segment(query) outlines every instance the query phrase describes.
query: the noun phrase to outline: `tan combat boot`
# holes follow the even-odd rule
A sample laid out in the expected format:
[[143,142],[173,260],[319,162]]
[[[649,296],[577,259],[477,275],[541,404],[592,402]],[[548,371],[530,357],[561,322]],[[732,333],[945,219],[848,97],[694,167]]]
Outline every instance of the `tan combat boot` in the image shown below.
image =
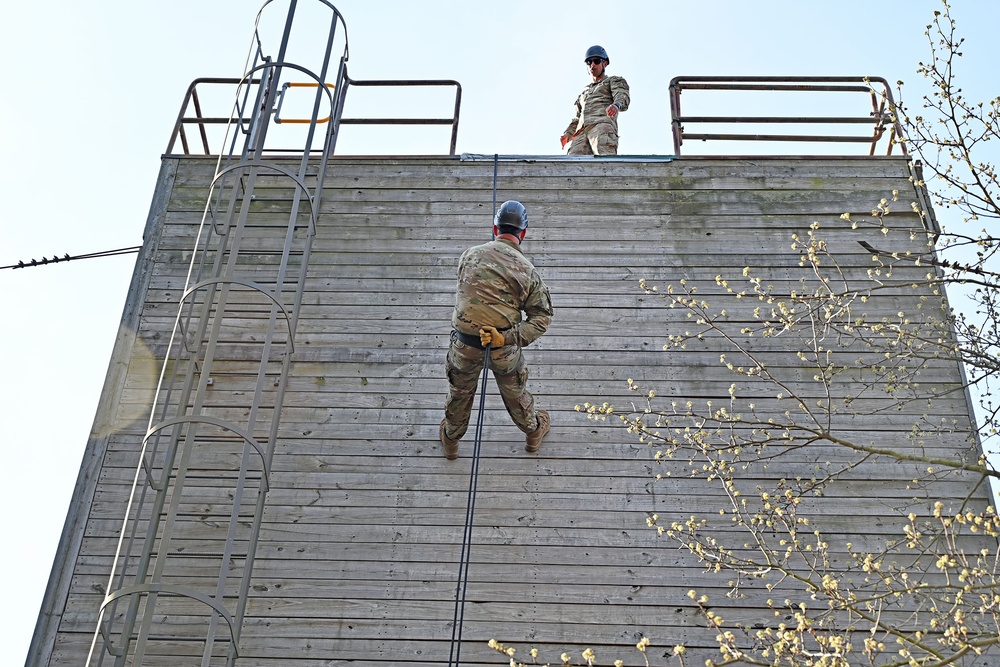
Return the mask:
[[459,441],[451,439],[446,435],[445,420],[441,421],[439,433],[439,438],[444,447],[444,454],[447,460],[454,460],[458,458],[459,449],[458,446]]
[[536,413],[538,424],[536,430],[526,436],[526,451],[533,453],[538,451],[543,439],[549,430],[550,424],[550,419],[547,411],[541,410]]

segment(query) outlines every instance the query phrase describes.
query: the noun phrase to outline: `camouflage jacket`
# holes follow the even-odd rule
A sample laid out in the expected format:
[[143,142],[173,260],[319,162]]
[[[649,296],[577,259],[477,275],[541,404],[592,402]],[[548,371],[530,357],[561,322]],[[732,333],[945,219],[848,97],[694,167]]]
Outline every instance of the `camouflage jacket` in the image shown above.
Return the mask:
[[[490,325],[504,332],[505,340],[523,347],[528,345],[545,333],[553,314],[549,291],[534,266],[523,254],[519,246],[505,239],[499,239],[488,243],[472,247],[464,252],[459,261],[456,297],[452,326],[460,332],[476,335],[482,326]],[[522,310],[527,318],[522,322]]]
[[568,135],[573,135],[583,128],[601,123],[611,124],[617,134],[617,118],[611,118],[607,116],[606,111],[607,107],[617,102],[622,112],[628,109],[630,98],[629,86],[623,77],[604,75],[599,80],[588,85],[580,95],[575,102],[575,114],[563,134]]

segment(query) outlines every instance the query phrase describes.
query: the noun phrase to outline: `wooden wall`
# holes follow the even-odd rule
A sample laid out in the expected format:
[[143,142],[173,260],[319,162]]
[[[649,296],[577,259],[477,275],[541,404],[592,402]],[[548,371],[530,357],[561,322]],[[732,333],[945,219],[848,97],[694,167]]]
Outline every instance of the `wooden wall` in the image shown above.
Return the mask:
[[[775,618],[752,619],[741,601],[725,598],[726,583],[646,526],[647,515],[681,519],[724,503],[715,487],[695,478],[655,482],[654,452],[611,423],[591,422],[573,408],[587,401],[626,405],[628,377],[678,400],[725,400],[733,378],[719,362],[720,342],[664,353],[665,336],[691,328],[681,311],[639,289],[640,277],[661,285],[683,279],[699,284],[707,299],[721,298],[715,275],[737,280],[747,265],[787,292],[804,273],[790,240],[818,221],[839,263],[858,280],[873,264],[858,240],[879,244],[881,233],[850,229],[841,213],[864,214],[895,189],[903,193],[890,225],[921,229],[907,203],[915,198],[904,158],[597,160],[542,158],[499,161],[497,203],[513,197],[525,204],[531,222],[524,248],[552,289],[555,316],[549,333],[526,351],[537,403],[552,414],[552,430],[538,455],[523,452],[523,436],[510,422],[492,383],[488,392],[463,635],[463,665],[507,664],[485,645],[490,638],[541,652],[540,662],[559,664],[559,653],[593,647],[601,663],[645,664],[632,646],[642,635],[651,638],[653,664],[668,664],[670,646],[687,644],[694,665],[715,654],[713,639],[686,593],[692,587],[709,594],[723,618],[774,624]],[[425,666],[447,664],[470,473],[472,430],[457,461],[445,461],[437,436],[446,384],[443,372],[458,255],[467,247],[489,239],[493,196],[493,159],[415,158],[338,158],[332,162],[312,262],[238,664],[244,667],[313,667],[340,665]],[[155,375],[140,361],[145,348],[162,358],[214,166],[213,160],[166,157],[125,317],[137,336],[120,340],[28,664],[81,666],[91,642],[135,467]],[[820,500],[827,534],[874,547],[900,532],[908,507],[928,511],[924,497],[965,498],[969,481],[955,478],[926,493],[909,487],[916,466],[883,463],[864,466]],[[887,447],[911,447],[907,435],[920,417],[957,419],[956,436],[923,443],[924,451],[949,457],[968,445],[968,407],[957,365],[934,362],[922,378],[943,396],[932,403],[848,420],[842,427]],[[192,616],[157,619],[165,633],[146,665],[188,665],[201,650],[181,638],[204,621]],[[838,451],[816,445],[759,474],[780,478],[813,474]],[[777,365],[795,366],[796,341],[779,337],[751,342]],[[911,310],[921,293],[905,289],[884,295],[867,306],[875,314]],[[188,536],[192,550],[213,534],[213,497],[209,493],[190,510],[203,533]],[[279,217],[289,192],[277,183],[258,205]],[[220,375],[212,398],[239,408],[239,392]],[[782,411],[780,402],[761,396],[762,411]],[[191,585],[201,585],[204,574],[192,560]],[[978,505],[987,502],[986,488],[972,491]],[[254,336],[252,313],[244,330]]]

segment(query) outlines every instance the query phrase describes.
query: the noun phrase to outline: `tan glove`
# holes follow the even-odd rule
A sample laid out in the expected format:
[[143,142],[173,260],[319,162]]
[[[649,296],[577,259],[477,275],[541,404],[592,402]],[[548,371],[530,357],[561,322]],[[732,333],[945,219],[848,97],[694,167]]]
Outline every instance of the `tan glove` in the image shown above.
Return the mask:
[[479,331],[481,343],[484,347],[488,345],[494,348],[499,348],[504,346],[504,336],[495,328],[491,326],[484,326]]

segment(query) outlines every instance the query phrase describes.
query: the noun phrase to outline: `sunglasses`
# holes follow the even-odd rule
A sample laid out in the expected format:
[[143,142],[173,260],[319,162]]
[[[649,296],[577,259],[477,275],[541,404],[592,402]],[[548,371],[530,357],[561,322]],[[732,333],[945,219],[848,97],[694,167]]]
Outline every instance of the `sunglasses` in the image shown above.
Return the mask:
[[603,63],[603,59],[599,58],[591,58],[585,60],[585,65],[589,66],[593,64],[598,64]]

